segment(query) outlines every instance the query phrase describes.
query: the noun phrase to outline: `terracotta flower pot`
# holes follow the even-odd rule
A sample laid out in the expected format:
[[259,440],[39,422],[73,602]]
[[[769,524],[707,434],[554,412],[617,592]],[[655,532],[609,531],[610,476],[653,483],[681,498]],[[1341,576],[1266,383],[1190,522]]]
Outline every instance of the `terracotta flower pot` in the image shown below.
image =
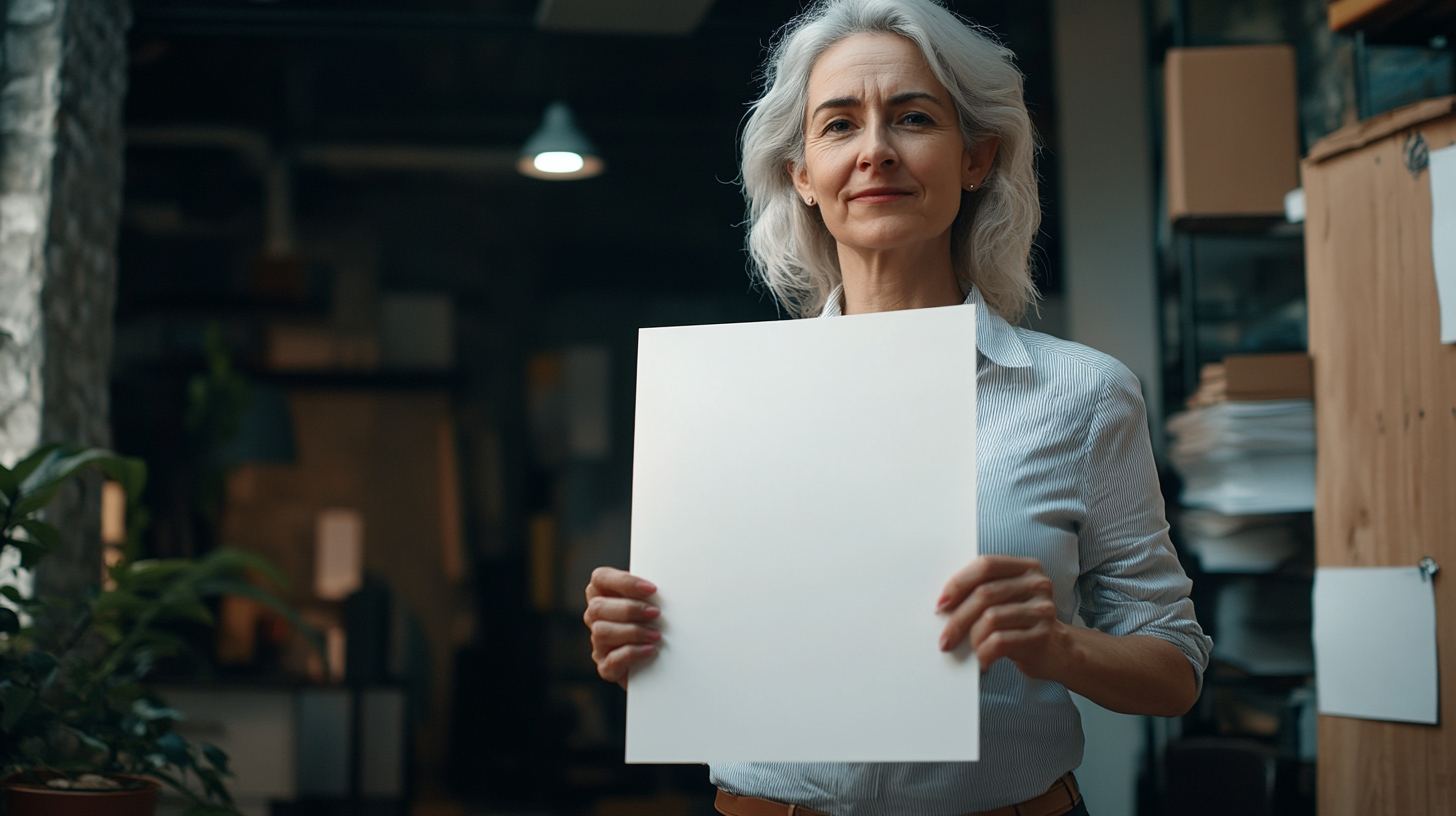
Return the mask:
[[[9,816],[154,816],[160,783],[150,778],[121,774],[113,775],[115,779],[140,785],[134,789],[97,791],[61,790],[25,781],[24,773],[15,773],[4,779]],[[43,780],[60,776],[54,772],[37,771],[34,775]]]

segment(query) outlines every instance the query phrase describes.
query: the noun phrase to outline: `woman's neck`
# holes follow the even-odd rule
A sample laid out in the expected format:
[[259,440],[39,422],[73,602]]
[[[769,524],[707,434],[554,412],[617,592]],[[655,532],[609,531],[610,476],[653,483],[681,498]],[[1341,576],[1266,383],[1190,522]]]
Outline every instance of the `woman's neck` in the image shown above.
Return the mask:
[[857,314],[962,304],[964,297],[951,263],[949,241],[933,241],[928,245],[887,250],[866,250],[840,245],[838,252],[843,283],[843,314]]

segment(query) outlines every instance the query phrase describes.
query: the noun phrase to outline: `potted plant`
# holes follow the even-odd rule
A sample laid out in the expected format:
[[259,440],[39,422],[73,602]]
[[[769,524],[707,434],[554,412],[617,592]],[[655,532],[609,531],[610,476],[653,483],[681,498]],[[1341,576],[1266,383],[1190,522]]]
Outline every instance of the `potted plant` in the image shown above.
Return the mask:
[[[0,763],[4,769],[9,814],[151,816],[160,782],[186,797],[188,816],[237,814],[223,780],[230,775],[226,755],[213,745],[189,742],[172,729],[181,715],[150,692],[145,680],[158,659],[179,653],[187,644],[165,625],[182,621],[213,623],[206,599],[232,594],[250,597],[281,613],[318,645],[318,638],[281,599],[247,580],[253,572],[282,585],[284,579],[262,558],[236,550],[219,549],[199,559],[137,560],[128,557],[109,570],[108,586],[79,602],[28,598],[14,581],[0,577],[0,592],[9,604],[0,608]],[[21,567],[31,568],[59,543],[58,530],[36,517],[70,479],[85,467],[97,467],[123,486],[133,504],[145,481],[145,464],[101,450],[47,444],[10,469],[0,469],[0,551],[17,551]]]

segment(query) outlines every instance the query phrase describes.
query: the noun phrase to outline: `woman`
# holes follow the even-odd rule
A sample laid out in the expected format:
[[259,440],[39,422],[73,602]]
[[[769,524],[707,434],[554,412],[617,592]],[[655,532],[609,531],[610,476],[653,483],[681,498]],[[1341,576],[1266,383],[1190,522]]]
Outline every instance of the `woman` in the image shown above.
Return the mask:
[[[939,648],[949,651],[969,637],[986,674],[982,684],[982,761],[975,763],[839,764],[735,763],[712,766],[720,811],[736,816],[817,811],[838,816],[995,813],[1086,814],[1070,773],[1081,761],[1082,733],[1069,690],[1120,712],[1176,717],[1197,699],[1210,645],[1194,618],[1185,577],[1169,542],[1137,381],[1119,362],[1087,348],[1014,326],[1035,296],[1026,261],[1039,221],[1031,129],[1011,53],[929,0],[821,0],[788,25],[769,57],[764,93],[755,105],[743,136],[743,181],[749,205],[749,250],[763,282],[796,314],[830,316],[966,303],[977,308],[979,531],[983,554],[950,578],[934,610],[947,618]],[[658,609],[646,601],[658,588],[642,577],[602,567],[586,589],[594,659],[603,678],[622,683],[631,667],[656,655]]]

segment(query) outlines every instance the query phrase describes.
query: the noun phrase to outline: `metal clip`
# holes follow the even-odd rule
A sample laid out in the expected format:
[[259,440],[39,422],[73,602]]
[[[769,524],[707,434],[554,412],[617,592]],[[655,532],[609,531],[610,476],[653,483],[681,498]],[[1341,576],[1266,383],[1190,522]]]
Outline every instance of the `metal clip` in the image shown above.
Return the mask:
[[1418,564],[1423,580],[1430,580],[1440,570],[1439,566],[1435,560],[1429,556],[1422,558]]
[[1411,174],[1413,178],[1419,177],[1420,173],[1429,166],[1429,146],[1421,133],[1417,131],[1409,134],[1406,139],[1403,148],[1404,163],[1406,168]]

